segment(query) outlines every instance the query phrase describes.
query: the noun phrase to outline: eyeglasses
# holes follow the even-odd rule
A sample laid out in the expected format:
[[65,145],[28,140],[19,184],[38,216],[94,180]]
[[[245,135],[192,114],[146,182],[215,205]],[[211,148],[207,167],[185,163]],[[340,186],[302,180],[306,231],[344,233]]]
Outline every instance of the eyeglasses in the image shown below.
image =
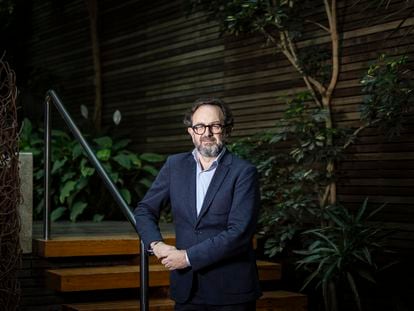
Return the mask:
[[209,125],[201,124],[197,124],[191,127],[195,133],[199,135],[203,135],[205,132],[207,127],[209,130],[212,134],[220,134],[222,133],[225,126],[221,124],[213,124]]

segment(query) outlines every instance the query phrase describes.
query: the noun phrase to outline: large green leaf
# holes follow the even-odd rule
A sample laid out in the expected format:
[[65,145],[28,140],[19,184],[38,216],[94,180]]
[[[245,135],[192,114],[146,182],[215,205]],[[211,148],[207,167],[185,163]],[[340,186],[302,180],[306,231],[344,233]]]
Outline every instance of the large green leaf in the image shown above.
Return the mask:
[[113,145],[113,150],[116,151],[117,151],[126,147],[131,141],[130,139],[121,139],[123,140],[116,141]]
[[84,151],[83,152],[83,147],[78,143],[77,145],[76,143],[72,150],[72,159],[74,160],[78,158]]
[[76,175],[76,173],[72,171],[66,173],[62,176],[61,181],[61,182],[65,182],[70,179]]
[[87,177],[81,176],[76,186],[76,190],[80,191],[82,189],[88,186],[89,178]]
[[86,158],[83,158],[81,162],[80,168],[82,176],[86,177],[91,176],[94,174],[95,170],[96,169],[92,167],[87,165],[88,164],[89,164]]
[[55,139],[57,138],[67,140],[71,140],[70,136],[65,132],[61,130],[58,130],[52,129],[51,132],[52,137]]
[[55,174],[58,170],[64,166],[67,160],[68,159],[64,158],[60,160],[56,160],[53,164],[52,171],[51,169],[51,174]]
[[132,165],[132,163],[131,156],[127,154],[123,153],[121,153],[112,158],[115,161],[119,164],[126,169],[131,169]]
[[95,142],[101,147],[104,148],[111,148],[113,143],[111,138],[107,136],[102,136],[104,137],[95,138],[94,141]]
[[75,188],[76,184],[76,182],[72,180],[68,180],[63,186],[60,191],[59,200],[62,204],[65,200],[71,193]]
[[81,172],[82,176],[86,177],[88,176],[92,176],[94,174],[95,170],[95,168],[91,167],[83,167],[81,170]]
[[73,205],[70,212],[70,220],[73,222],[75,222],[78,216],[81,215],[87,206],[87,203],[78,201],[73,204]]
[[59,207],[55,209],[51,212],[50,217],[51,221],[53,222],[57,220],[62,217],[64,213],[66,210],[66,208],[64,207]]
[[157,176],[158,172],[158,170],[154,167],[149,165],[145,165],[142,167],[142,171],[143,170],[149,173],[153,176]]
[[109,174],[113,182],[116,183],[120,181],[119,175],[120,174],[116,172],[113,172],[109,173]]
[[143,179],[140,179],[139,183],[147,187],[148,188],[150,188],[152,183],[149,179],[145,178],[141,178]]
[[121,188],[123,189],[120,189],[120,192],[122,196],[126,202],[127,204],[131,204],[131,194],[129,190],[125,188]]
[[149,162],[157,163],[155,162],[161,162],[165,160],[165,157],[163,155],[152,153],[145,153],[141,154],[140,159]]
[[111,155],[111,150],[109,149],[102,149],[98,151],[96,155],[99,160],[104,161],[108,161]]

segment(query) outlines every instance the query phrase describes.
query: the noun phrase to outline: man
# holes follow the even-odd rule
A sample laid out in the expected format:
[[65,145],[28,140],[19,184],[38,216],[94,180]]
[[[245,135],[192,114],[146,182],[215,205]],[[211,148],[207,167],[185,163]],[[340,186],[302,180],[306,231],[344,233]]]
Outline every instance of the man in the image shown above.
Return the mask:
[[[195,146],[193,151],[169,157],[149,190],[134,212],[139,233],[144,243],[171,272],[170,293],[172,299],[176,301],[175,310],[227,310],[232,311],[255,310],[255,301],[261,295],[252,240],[255,231],[259,206],[259,194],[257,172],[254,166],[230,153],[225,146],[225,140],[230,134],[233,124],[233,118],[230,110],[219,98],[199,98],[183,120]],[[167,204],[171,205],[176,237],[176,246],[165,244],[159,230],[158,223],[161,208]]]

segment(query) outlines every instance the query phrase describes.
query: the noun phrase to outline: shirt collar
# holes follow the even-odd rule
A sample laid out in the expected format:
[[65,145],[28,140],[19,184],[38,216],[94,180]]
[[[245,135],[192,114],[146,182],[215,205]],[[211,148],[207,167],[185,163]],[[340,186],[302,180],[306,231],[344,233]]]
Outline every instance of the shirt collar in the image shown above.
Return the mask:
[[[218,165],[221,159],[226,151],[226,147],[223,147],[222,151],[219,154],[216,158],[212,163],[209,169],[207,170],[215,169]],[[192,154],[196,162],[201,169],[201,164],[200,164],[198,156],[199,154],[198,150],[195,147],[194,150],[193,149]]]

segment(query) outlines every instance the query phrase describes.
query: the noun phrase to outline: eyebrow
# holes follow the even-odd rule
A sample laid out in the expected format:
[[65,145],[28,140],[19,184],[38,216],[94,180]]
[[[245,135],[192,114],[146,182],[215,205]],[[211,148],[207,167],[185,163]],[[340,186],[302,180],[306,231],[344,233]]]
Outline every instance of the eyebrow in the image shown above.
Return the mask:
[[214,121],[212,122],[207,124],[203,123],[197,123],[193,125],[208,125],[221,124],[221,121]]

